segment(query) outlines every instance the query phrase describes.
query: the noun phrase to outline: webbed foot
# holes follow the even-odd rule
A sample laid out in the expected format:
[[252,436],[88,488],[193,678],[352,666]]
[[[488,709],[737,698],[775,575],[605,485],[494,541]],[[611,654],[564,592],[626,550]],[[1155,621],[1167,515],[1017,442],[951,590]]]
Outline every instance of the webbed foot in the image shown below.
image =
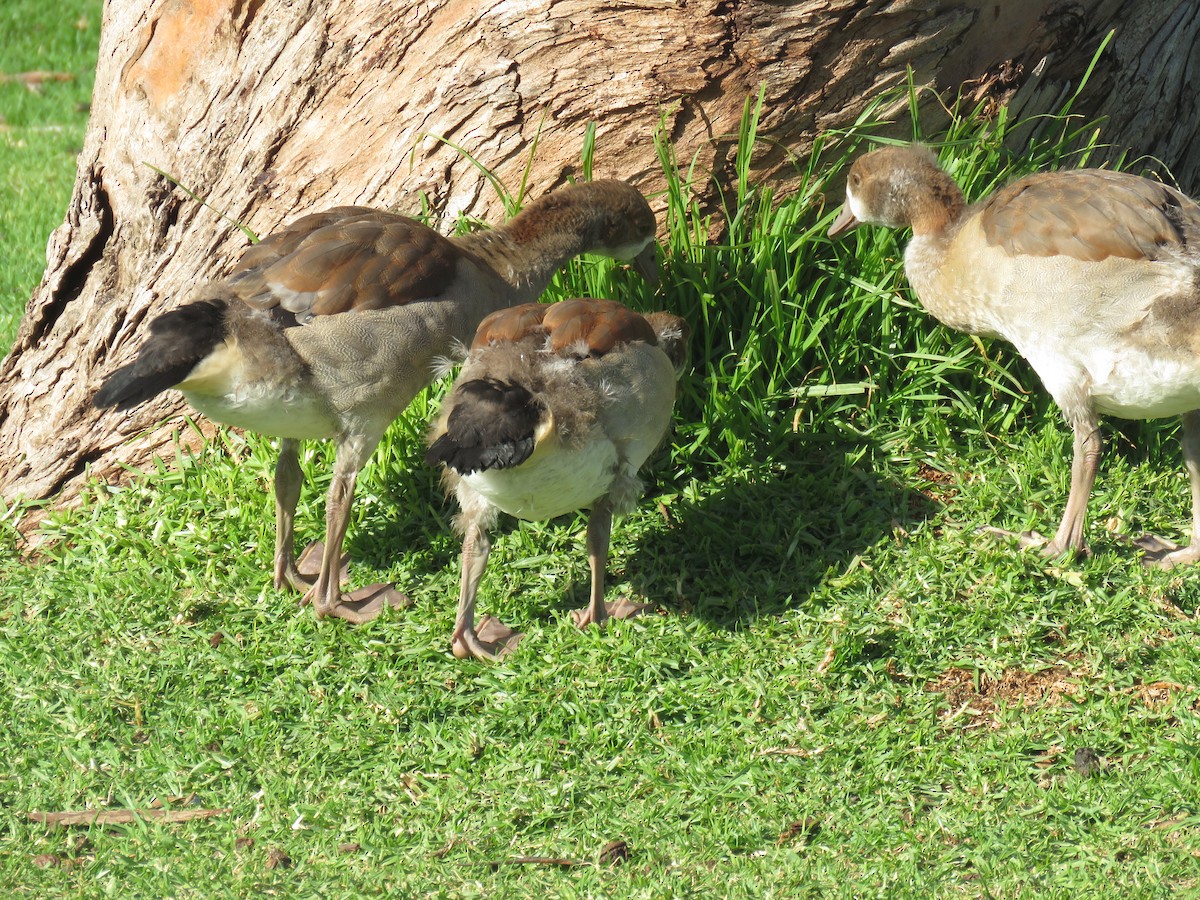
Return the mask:
[[[639,603],[624,596],[614,601],[605,603],[606,616],[596,624],[601,624],[609,618],[618,619],[627,619],[641,615],[654,606],[650,603]],[[576,627],[583,628],[595,622],[589,606],[571,611],[571,618]]]
[[516,650],[525,634],[513,630],[499,619],[492,616],[485,616],[475,628],[465,630],[452,644],[452,652],[457,659],[474,658],[489,661],[495,661]]

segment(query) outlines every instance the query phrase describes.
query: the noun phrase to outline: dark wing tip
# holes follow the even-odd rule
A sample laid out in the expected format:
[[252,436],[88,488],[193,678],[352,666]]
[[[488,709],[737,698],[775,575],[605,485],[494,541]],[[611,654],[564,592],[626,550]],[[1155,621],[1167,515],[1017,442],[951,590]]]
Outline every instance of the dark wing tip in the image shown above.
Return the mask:
[[459,474],[469,474],[482,470],[512,468],[524,462],[532,455],[536,441],[536,430],[543,413],[542,407],[526,388],[518,384],[489,379],[476,379],[459,384],[452,395],[455,405],[446,420],[446,431],[432,443],[425,457],[427,464],[434,465],[443,464]]
[[97,408],[115,408],[120,411],[127,410],[182,382],[198,363],[215,349],[227,337],[224,316],[227,304],[221,300],[212,299],[198,301],[160,315],[149,324],[150,335],[142,344],[134,361],[120,368],[107,377],[91,402]]

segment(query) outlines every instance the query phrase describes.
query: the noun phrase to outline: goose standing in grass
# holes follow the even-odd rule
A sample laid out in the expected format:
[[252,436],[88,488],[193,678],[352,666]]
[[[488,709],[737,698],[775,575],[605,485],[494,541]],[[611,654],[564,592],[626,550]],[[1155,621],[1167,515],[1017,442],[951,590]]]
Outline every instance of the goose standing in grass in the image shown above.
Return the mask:
[[[1031,363],[1074,431],[1074,452],[1069,496],[1059,529],[1042,550],[1047,557],[1086,549],[1086,506],[1101,459],[1100,414],[1140,420],[1181,414],[1183,450],[1192,490],[1192,538],[1186,548],[1148,534],[1135,541],[1147,551],[1145,562],[1168,567],[1196,561],[1200,551],[1200,206],[1179,191],[1147,178],[1105,170],[1066,170],[1025,176],[969,207],[958,187],[929,150],[915,145],[879,149],[858,159],[850,169],[845,207],[828,232],[833,238],[863,222],[895,227],[912,226],[913,236],[905,251],[905,272],[920,301],[933,316],[950,327],[973,334],[1005,338]],[[1029,545],[1042,542],[1036,534],[1022,536]]]
[[427,462],[444,465],[447,485],[456,494],[461,510],[455,525],[463,536],[461,587],[451,647],[457,658],[493,659],[514,649],[523,636],[489,615],[475,628],[476,596],[490,550],[488,531],[500,511],[528,520],[548,519],[590,506],[586,539],[591,573],[590,605],[571,614],[578,627],[636,615],[643,607],[626,599],[604,603],[604,584],[612,517],[632,509],[642,491],[637,471],[667,432],[673,407],[677,374],[685,358],[688,328],[680,317],[660,312],[642,316],[611,300],[573,299],[550,305],[526,304],[492,314],[480,326],[463,367],[431,431]]
[[[656,281],[655,217],[641,193],[622,181],[599,181],[564,187],[540,199],[499,228],[448,238],[410,218],[362,207],[341,207],[301,218],[245,252],[229,277],[203,286],[191,303],[155,318],[135,360],[109,376],[94,399],[97,406],[126,410],[169,388],[178,388],[193,406],[213,420],[282,438],[275,478],[277,529],[273,582],[302,591],[318,617],[334,616],[357,623],[373,619],[386,607],[408,602],[392,585],[376,584],[345,595],[341,591],[342,551],[357,477],[390,423],[434,377],[435,360],[471,338],[483,317],[496,310],[538,297],[559,268],[578,253],[593,252],[635,262],[644,275]],[[325,542],[315,542],[297,563],[294,545],[294,516],[302,480],[298,454],[300,439],[334,439],[337,457],[327,498]]]

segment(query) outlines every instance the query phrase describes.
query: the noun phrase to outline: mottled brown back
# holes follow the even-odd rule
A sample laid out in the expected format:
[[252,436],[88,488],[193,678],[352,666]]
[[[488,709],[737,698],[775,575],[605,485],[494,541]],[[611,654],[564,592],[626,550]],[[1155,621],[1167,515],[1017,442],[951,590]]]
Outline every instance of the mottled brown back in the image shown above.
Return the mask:
[[589,356],[600,356],[610,351],[617,345],[631,341],[640,341],[654,346],[658,341],[652,326],[641,316],[619,303],[609,300],[580,298],[555,303],[547,312],[542,324],[550,336],[551,350],[557,354],[586,344]]
[[340,207],[300,219],[272,234],[243,255],[227,282],[236,295],[248,304],[263,309],[278,307],[293,313],[302,322],[312,317],[395,306],[439,296],[452,281],[462,253],[451,241],[421,223],[403,216],[363,207]]
[[1166,247],[1181,248],[1200,239],[1200,206],[1178,191],[1160,183],[1130,174],[1098,170],[1068,170],[1032,175],[1008,185],[980,203],[979,219],[988,243],[1002,247],[1007,253],[1037,256],[1065,255],[1084,261],[1098,261],[1113,257],[1132,259],[1157,259]]
[[547,335],[550,349],[553,353],[578,352],[584,348],[588,356],[602,356],[620,344],[632,341],[642,341],[653,346],[658,343],[654,329],[645,318],[617,302],[603,299],[577,298],[549,305],[530,303],[501,310],[488,316],[481,324],[472,345],[472,351],[494,343],[515,342],[530,336]]
[[475,350],[494,343],[513,343],[529,335],[545,333],[541,324],[549,305],[537,302],[530,302],[495,311],[484,318],[478,327],[470,349]]

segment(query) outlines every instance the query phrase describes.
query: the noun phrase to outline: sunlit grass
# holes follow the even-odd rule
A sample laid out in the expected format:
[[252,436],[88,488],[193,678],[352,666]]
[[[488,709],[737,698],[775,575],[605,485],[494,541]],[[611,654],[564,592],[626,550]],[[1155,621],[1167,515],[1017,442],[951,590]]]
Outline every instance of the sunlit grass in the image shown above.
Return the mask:
[[[75,176],[74,159],[82,147],[93,80],[101,10],[101,0],[65,0],[50,5],[38,0],[6,0],[0,8],[0,100],[0,346],[7,348],[13,341],[21,311],[45,269],[47,241],[51,231],[63,221]],[[40,72],[49,75],[45,80],[16,77]]]
[[[122,486],[93,485],[78,507],[49,514],[31,560],[8,520],[0,565],[0,829],[0,882],[12,896],[905,897],[1187,896],[1200,888],[1199,589],[1194,574],[1146,571],[1108,529],[1185,531],[1188,497],[1178,452],[1158,426],[1121,428],[1096,485],[1092,559],[1055,564],[975,535],[980,524],[1047,528],[1060,514],[1068,476],[1068,435],[1028,368],[1000,343],[979,343],[939,327],[916,306],[900,271],[901,236],[866,228],[837,246],[825,239],[847,163],[870,143],[876,115],[897,98],[882,97],[851,133],[825,136],[786,199],[752,176],[760,105],[750,97],[738,142],[736,177],[714,213],[694,201],[709,178],[665,140],[657,142],[668,185],[663,285],[655,291],[611,261],[580,259],[555,281],[550,297],[593,294],[684,314],[693,325],[692,364],[682,383],[674,434],[647,471],[646,500],[614,529],[610,589],[658,603],[661,614],[579,633],[565,614],[587,597],[583,516],[500,527],[479,603],[529,634],[517,653],[495,666],[453,660],[448,647],[458,576],[451,504],[422,460],[424,430],[442,386],[426,391],[391,429],[360,481],[349,542],[357,583],[392,578],[417,604],[362,628],[319,622],[271,584],[273,443],[226,430],[197,455],[178,449],[156,471]],[[1047,119],[1035,145],[1012,148],[1014,124],[965,112],[931,140],[974,198],[1022,171],[1080,163],[1102,135],[1074,118]],[[29,811],[125,808],[173,802],[228,811],[203,822],[52,830],[28,820]],[[306,446],[299,539],[320,536],[332,451]],[[624,866],[600,865],[601,848],[619,839],[629,846]],[[1090,776],[1075,768],[1075,751],[1095,751],[1103,765]],[[584,170],[596,147],[583,135]]]

